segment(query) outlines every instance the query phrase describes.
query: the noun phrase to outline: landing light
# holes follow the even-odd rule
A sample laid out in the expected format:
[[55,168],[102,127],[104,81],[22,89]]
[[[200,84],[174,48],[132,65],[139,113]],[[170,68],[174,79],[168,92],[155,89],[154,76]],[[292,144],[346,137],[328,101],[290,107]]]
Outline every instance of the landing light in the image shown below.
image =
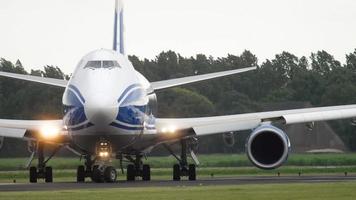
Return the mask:
[[165,127],[161,129],[162,134],[163,133],[167,133],[174,134],[176,131],[176,127],[174,126],[168,126],[170,127]]
[[107,152],[100,152],[99,155],[101,157],[108,157],[109,155],[109,153]]
[[46,127],[42,127],[40,131],[41,134],[43,138],[48,139],[53,139],[55,138],[59,135],[60,131],[59,129],[55,127],[45,126]]

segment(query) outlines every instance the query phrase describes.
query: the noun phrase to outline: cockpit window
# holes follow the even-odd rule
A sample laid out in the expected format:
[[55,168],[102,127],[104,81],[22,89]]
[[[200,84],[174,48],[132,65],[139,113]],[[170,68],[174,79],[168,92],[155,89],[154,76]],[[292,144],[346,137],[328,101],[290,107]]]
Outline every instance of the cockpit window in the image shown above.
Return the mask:
[[84,68],[85,70],[85,68],[96,69],[102,68],[106,69],[110,69],[118,67],[120,67],[120,66],[117,61],[113,60],[110,60],[106,61],[88,61]]
[[105,68],[111,68],[120,67],[117,61],[103,61],[102,67]]
[[88,62],[84,68],[89,68],[96,69],[101,68],[101,61],[88,61]]

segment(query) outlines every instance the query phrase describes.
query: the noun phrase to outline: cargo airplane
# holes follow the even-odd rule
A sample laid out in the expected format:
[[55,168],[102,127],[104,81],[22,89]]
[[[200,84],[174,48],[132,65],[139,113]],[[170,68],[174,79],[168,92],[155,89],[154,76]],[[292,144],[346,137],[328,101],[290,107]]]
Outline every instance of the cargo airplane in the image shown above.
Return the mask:
[[[186,176],[190,180],[196,180],[196,166],[199,162],[194,152],[198,137],[214,134],[222,134],[226,137],[232,137],[231,132],[246,130],[251,131],[246,143],[246,150],[249,160],[256,166],[263,169],[273,169],[279,167],[287,160],[290,150],[290,141],[286,133],[280,129],[276,125],[303,123],[356,117],[356,105],[350,105],[254,113],[233,115],[196,118],[156,118],[156,91],[215,78],[247,72],[256,69],[251,67],[221,72],[179,78],[154,82],[150,82],[136,70],[125,54],[123,19],[123,7],[121,1],[116,0],[113,49],[101,49],[95,50],[84,56],[80,61],[69,80],[65,80],[1,72],[0,76],[34,82],[64,88],[63,101],[64,115],[62,119],[54,120],[16,120],[0,119],[0,138],[16,138],[28,141],[33,150],[27,166],[29,167],[29,181],[34,184],[39,179],[43,179],[47,182],[53,182],[52,168],[46,164],[61,148],[66,148],[83,158],[84,163],[77,168],[77,182],[84,182],[87,177],[96,182],[113,182],[117,181],[118,171],[110,164],[113,159],[119,159],[123,173],[122,162],[129,162],[126,171],[126,179],[131,182],[138,178],[148,182],[151,178],[150,166],[143,163],[143,158],[154,148],[159,145],[163,145],[177,159],[177,163],[173,167],[172,179],[177,181]],[[178,143],[181,147],[180,154],[175,154],[170,145],[174,143]],[[30,167],[34,158],[38,159],[37,165]],[[51,149],[51,153],[47,156],[43,151]],[[192,156],[193,163],[188,162],[187,156]]]

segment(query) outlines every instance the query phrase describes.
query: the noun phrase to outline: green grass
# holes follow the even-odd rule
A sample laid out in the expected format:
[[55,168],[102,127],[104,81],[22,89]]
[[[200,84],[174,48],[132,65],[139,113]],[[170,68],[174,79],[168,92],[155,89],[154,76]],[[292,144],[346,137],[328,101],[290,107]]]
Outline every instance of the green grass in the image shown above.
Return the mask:
[[[291,154],[288,160],[285,164],[285,166],[352,166],[356,166],[356,153],[351,153],[347,154]],[[204,168],[207,167],[247,167],[252,166],[245,154],[215,154],[211,155],[200,155],[198,156],[201,163],[200,167]],[[0,171],[19,170],[23,170],[26,162],[28,158],[0,158]],[[53,158],[48,164],[52,166],[56,169],[76,169],[76,167],[82,163],[78,158]],[[148,157],[148,160],[143,162],[150,164],[152,168],[171,168],[177,161],[171,156],[167,156],[165,157]],[[116,159],[112,164],[117,167],[119,166],[119,162]]]
[[301,184],[282,184],[252,185],[230,186],[206,186],[184,187],[163,187],[141,188],[110,189],[82,190],[74,190],[42,192],[4,192],[0,193],[0,200],[16,199],[37,200],[45,200],[49,199],[54,200],[64,199],[79,200],[111,199],[150,200],[158,200],[163,199],[178,200],[196,200],[200,199],[209,200],[218,200],[222,199],[227,200],[233,200],[240,199],[249,200],[253,199],[276,200],[294,200],[298,199],[319,200],[332,200],[336,199],[341,200],[347,200],[356,199],[356,182],[345,182],[345,183]]
[[[335,174],[342,175],[345,171],[349,174],[356,174],[356,154],[292,154],[290,157],[288,162],[281,168],[273,170],[262,170],[252,166],[245,155],[237,154],[228,154],[226,155],[201,155],[199,156],[201,164],[197,169],[198,177],[209,177],[213,175],[214,177],[227,176],[276,175],[279,171],[283,177],[283,175],[297,175],[300,171],[303,175],[320,174]],[[0,159],[0,182],[13,182],[14,179],[18,182],[27,182],[28,178],[28,171],[23,167],[27,159],[25,158],[11,158],[7,159]],[[74,181],[76,176],[76,167],[83,163],[77,158],[55,158],[47,164],[53,167],[54,171],[54,179],[56,182],[61,181]],[[171,179],[172,169],[173,164],[176,162],[173,157],[149,157],[145,163],[151,164],[152,170],[152,179]],[[113,165],[119,169],[119,162],[114,160]],[[125,175],[119,174],[119,179],[125,179]]]
[[[284,199],[310,199],[314,200],[343,199],[356,199],[356,182],[347,182],[343,183],[305,184],[278,184],[256,185],[226,186],[166,187],[138,188],[116,189],[84,190],[74,190],[42,192],[0,192],[0,200],[15,199],[50,199],[54,200],[59,199],[97,199],[143,199],[147,200],[172,199],[202,199],[206,200],[215,199],[222,199],[226,200],[233,199],[271,199],[275,200]],[[199,156],[201,164],[197,169],[198,177],[221,177],[225,176],[276,175],[279,171],[282,176],[289,175],[293,175],[297,176],[300,171],[303,175],[320,174],[337,174],[341,175],[345,172],[356,175],[356,154],[297,154],[291,155],[288,163],[284,166],[276,170],[265,171],[252,167],[245,155],[231,154],[229,155],[203,155]],[[22,167],[27,158],[13,158],[9,159],[0,159],[0,183],[7,183],[16,180],[16,182],[28,182],[28,172]],[[54,167],[54,182],[71,181],[75,181],[76,167],[82,163],[78,159],[68,158],[55,158],[48,164]],[[171,179],[172,166],[176,161],[171,157],[150,157],[147,161],[152,167],[152,179]],[[125,175],[119,174],[119,180],[125,180]],[[116,160],[112,165],[119,166]]]

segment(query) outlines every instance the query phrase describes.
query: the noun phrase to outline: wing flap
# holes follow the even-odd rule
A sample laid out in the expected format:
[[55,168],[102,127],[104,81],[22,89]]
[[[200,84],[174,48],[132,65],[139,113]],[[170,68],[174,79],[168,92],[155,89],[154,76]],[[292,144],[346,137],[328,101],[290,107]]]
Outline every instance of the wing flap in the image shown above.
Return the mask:
[[48,78],[36,76],[19,74],[4,72],[0,72],[0,76],[11,78],[28,81],[40,83],[48,85],[50,85],[64,88],[67,86],[68,82],[67,80],[56,79],[52,78]]
[[255,67],[248,67],[250,68],[245,68],[227,71],[221,72],[212,73],[200,75],[186,77],[161,81],[153,82],[152,81],[151,86],[153,90],[157,90],[169,88],[187,84],[217,78],[245,72],[249,71],[254,70],[257,68]]
[[304,123],[309,122],[322,121],[326,121],[330,120],[339,119],[351,118],[355,117],[356,109],[356,108],[346,108],[348,109],[331,110],[321,111],[306,113],[288,114],[283,116],[283,120],[284,119],[286,124]]

